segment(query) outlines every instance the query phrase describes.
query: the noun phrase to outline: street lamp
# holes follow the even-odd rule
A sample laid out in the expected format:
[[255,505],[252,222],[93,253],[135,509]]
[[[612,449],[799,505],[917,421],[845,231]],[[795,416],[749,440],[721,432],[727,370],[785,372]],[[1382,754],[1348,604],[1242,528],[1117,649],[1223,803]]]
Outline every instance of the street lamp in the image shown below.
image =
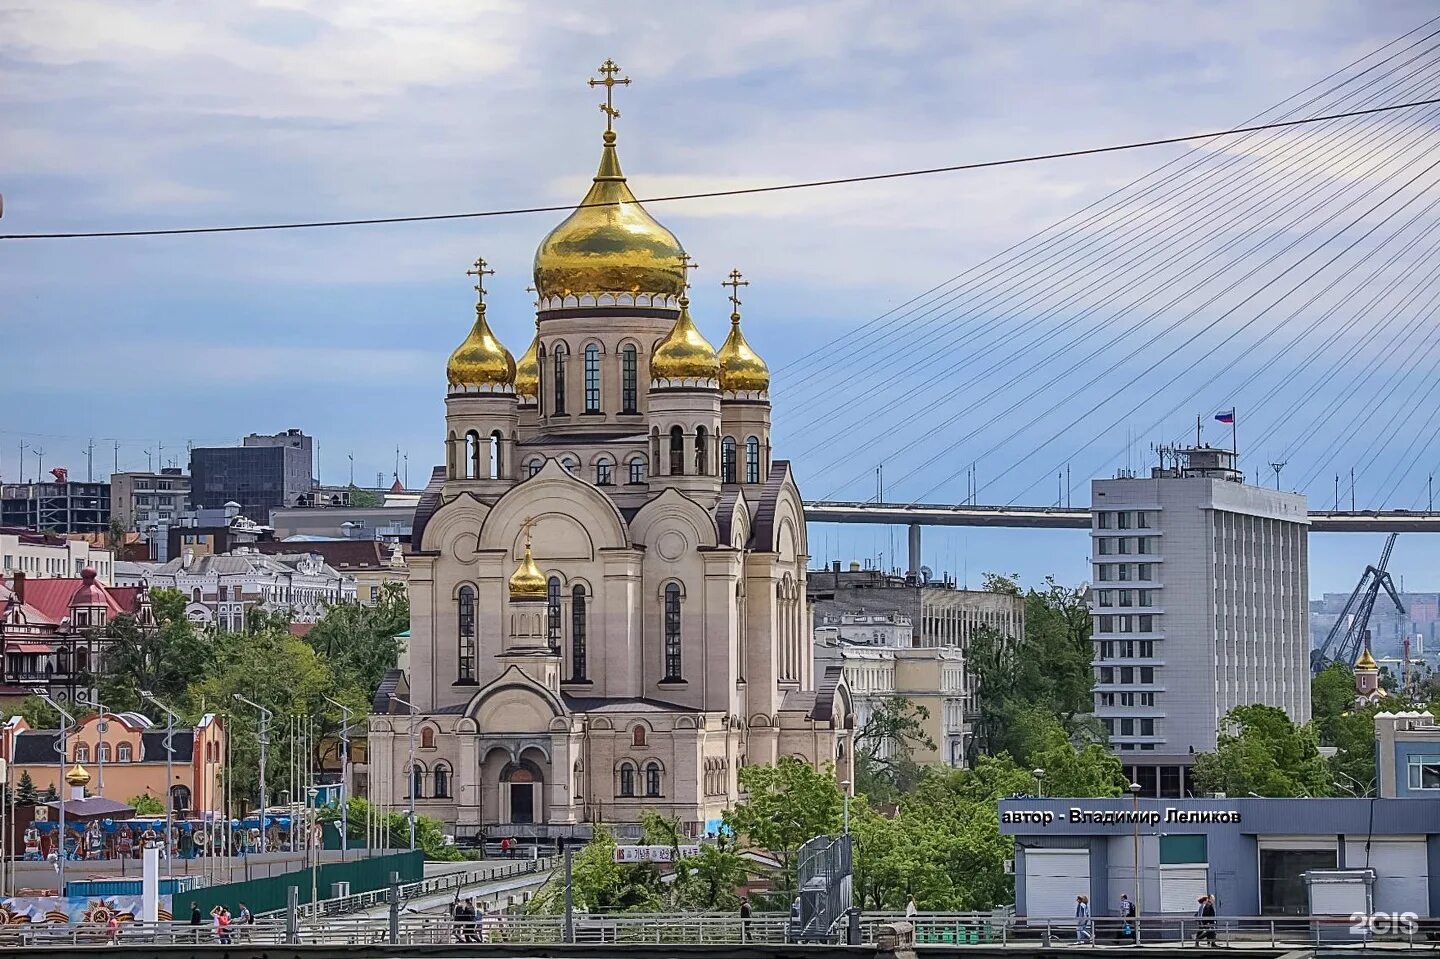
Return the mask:
[[349,739],[351,708],[327,696],[324,700],[342,710],[341,742],[342,760],[341,828],[342,860],[348,856],[348,804],[350,785],[350,737]]
[[412,851],[416,848],[416,817],[415,802],[416,798],[415,765],[415,718],[416,708],[410,703],[392,694],[388,697],[392,703],[406,707],[409,711],[409,761],[406,773],[409,798],[409,844]]
[[259,782],[260,804],[259,818],[260,830],[260,851],[262,855],[266,850],[266,812],[268,805],[265,774],[266,764],[266,748],[268,744],[268,727],[273,715],[270,710],[236,693],[233,699],[258,711],[257,740],[259,747]]
[[1132,808],[1134,812],[1132,819],[1132,833],[1134,864],[1134,905],[1135,913],[1133,929],[1134,941],[1139,943],[1139,929],[1138,922],[1141,911],[1141,883],[1140,860],[1138,802],[1142,786],[1137,782],[1131,782],[1128,788],[1132,798]]
[[58,894],[64,896],[65,891],[65,807],[67,787],[64,776],[65,772],[64,764],[68,757],[68,730],[76,724],[74,718],[53,699],[48,689],[41,689],[39,693],[41,699],[62,716],[61,723],[60,738],[56,748],[59,753],[59,772],[60,786],[59,792],[57,863],[58,883]]
[[851,781],[845,780],[839,784],[842,786],[844,806],[843,833],[848,835],[850,831],[850,815]]
[[174,842],[173,789],[174,780],[173,773],[173,742],[175,721],[178,717],[170,708],[161,702],[149,690],[139,690],[140,697],[162,711],[167,715],[167,730],[164,743],[166,751],[166,775],[165,804],[166,810],[165,853],[167,877],[173,875],[172,851]]
[[1043,781],[1047,772],[1042,768],[1036,768],[1031,772],[1036,784],[1037,798],[1044,798],[1043,785]]
[[104,735],[108,727],[105,718],[105,709],[97,694],[92,696],[90,691],[81,690],[76,693],[75,700],[82,705],[92,706],[98,711],[97,727],[98,739],[96,756],[97,774],[97,795],[104,797]]

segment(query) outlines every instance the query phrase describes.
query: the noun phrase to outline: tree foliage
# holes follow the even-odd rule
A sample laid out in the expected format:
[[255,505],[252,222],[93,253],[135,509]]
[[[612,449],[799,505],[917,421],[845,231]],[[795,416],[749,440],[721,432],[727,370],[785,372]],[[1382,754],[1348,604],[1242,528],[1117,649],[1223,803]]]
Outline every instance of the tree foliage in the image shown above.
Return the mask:
[[36,804],[39,800],[39,793],[28,771],[23,771],[17,784],[16,799],[17,804]]
[[916,746],[932,751],[937,747],[924,726],[929,717],[928,709],[903,697],[888,697],[881,699],[855,734],[853,745],[855,764],[856,791],[864,793],[873,800],[890,802],[913,787],[923,775],[923,768],[913,757]]
[[782,869],[781,888],[794,889],[795,854],[803,843],[817,836],[835,834],[842,826],[844,798],[830,765],[819,771],[809,763],[793,757],[781,757],[774,765],[744,766],[739,773],[740,786],[748,798],[724,812],[724,824],[751,847],[766,850],[777,859]]
[[1233,708],[1225,715],[1215,751],[1197,756],[1194,768],[1195,783],[1202,790],[1236,796],[1256,795],[1266,797],[1325,796],[1332,791],[1329,767],[1318,751],[1318,740],[1313,725],[1293,723],[1284,711],[1272,706],[1255,704]]
[[338,682],[364,691],[368,696],[373,694],[387,671],[395,667],[400,649],[398,635],[409,627],[410,609],[405,587],[398,583],[387,583],[382,587],[374,604],[343,603],[329,606],[324,617],[306,634],[305,641],[333,668]]
[[140,816],[147,816],[162,815],[166,812],[163,801],[147,793],[131,797],[125,802],[135,809],[136,814]]
[[111,711],[136,711],[163,722],[164,714],[140,696],[140,691],[147,690],[174,709],[181,705],[190,686],[208,673],[214,662],[212,637],[198,628],[185,614],[186,598],[177,589],[150,590],[150,599],[157,624],[155,630],[141,630],[130,614],[118,614],[107,627],[107,668],[99,683],[102,703]]

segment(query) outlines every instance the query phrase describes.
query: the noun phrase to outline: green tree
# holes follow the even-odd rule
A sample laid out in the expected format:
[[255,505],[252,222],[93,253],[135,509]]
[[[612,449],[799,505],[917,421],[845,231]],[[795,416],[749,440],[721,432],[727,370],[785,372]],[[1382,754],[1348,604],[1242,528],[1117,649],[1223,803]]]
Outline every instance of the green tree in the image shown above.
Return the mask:
[[[402,812],[383,813],[363,798],[353,797],[347,802],[348,834],[351,839],[367,838],[371,828],[377,829],[390,849],[409,848],[409,826],[408,813]],[[424,852],[427,859],[434,861],[461,861],[468,858],[463,852],[446,843],[443,822],[432,817],[416,815],[416,847]],[[336,822],[341,818],[338,806],[331,806],[322,811],[319,817],[322,821]]]
[[140,629],[131,614],[118,614],[106,629],[108,667],[99,680],[102,702],[112,711],[138,711],[157,721],[163,721],[163,714],[138,694],[146,689],[173,708],[182,708],[189,687],[208,673],[212,663],[212,643],[210,637],[201,633],[185,614],[186,598],[177,589],[156,589],[149,592],[157,625],[155,629]]
[[686,908],[699,911],[731,911],[739,907],[737,891],[748,879],[749,870],[732,837],[722,834],[714,840],[702,843],[697,857],[682,861],[683,873],[691,878],[684,884],[685,894],[683,902]]
[[58,729],[62,721],[59,712],[42,698],[32,694],[25,697],[14,709],[14,714],[24,718],[32,728],[41,729]]
[[743,766],[739,773],[740,786],[747,798],[724,813],[724,822],[733,833],[743,838],[751,846],[768,851],[780,862],[784,889],[794,889],[795,856],[801,844],[817,836],[837,833],[842,825],[844,799],[830,766],[818,771],[810,763],[791,757],[782,757],[774,765]]
[[1232,708],[1225,716],[1215,752],[1198,755],[1194,766],[1194,778],[1199,789],[1236,796],[1256,795],[1266,797],[1324,796],[1331,793],[1331,777],[1326,761],[1318,752],[1318,740],[1313,727],[1308,724],[1295,725],[1282,709],[1256,704]]
[[163,815],[165,811],[164,803],[159,799],[146,793],[129,798],[126,803],[134,808],[137,815],[146,816]]
[[375,508],[383,505],[384,497],[382,493],[373,490],[363,489],[351,484],[349,488],[349,500],[350,506],[358,508]]
[[1334,663],[1312,678],[1312,720],[1321,744],[1332,744],[1336,725],[1344,715],[1353,709],[1356,697],[1356,687],[1352,670],[1343,663]]
[[[604,827],[596,826],[592,839],[574,856],[572,864],[572,898],[575,909],[590,912],[656,912],[661,910],[663,901],[658,874],[650,864],[619,864],[614,861],[616,840]],[[546,914],[556,914],[564,911],[564,874],[556,873],[531,900],[527,907],[528,911]]]
[[41,801],[46,803],[51,802],[55,802],[60,798],[55,784],[51,783],[41,796]]
[[911,788],[920,778],[923,769],[912,757],[916,746],[932,751],[937,747],[924,726],[929,718],[929,709],[898,696],[881,699],[855,734],[854,745],[856,789],[874,800],[887,802]]
[[357,687],[372,696],[387,671],[395,667],[400,649],[398,634],[409,628],[410,616],[408,597],[405,587],[398,583],[387,583],[382,588],[374,604],[341,603],[329,606],[324,616],[306,635],[305,641],[330,665],[341,685]]
[[23,771],[18,782],[15,799],[17,804],[33,805],[39,801],[39,795],[36,787],[28,771]]

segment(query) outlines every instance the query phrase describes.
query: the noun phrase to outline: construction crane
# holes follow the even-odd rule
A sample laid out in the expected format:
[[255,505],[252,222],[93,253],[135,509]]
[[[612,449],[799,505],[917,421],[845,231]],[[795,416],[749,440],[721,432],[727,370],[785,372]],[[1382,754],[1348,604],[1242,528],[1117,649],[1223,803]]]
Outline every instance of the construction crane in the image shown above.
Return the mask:
[[1319,673],[1332,664],[1341,663],[1353,668],[1367,639],[1369,623],[1379,592],[1383,588],[1393,601],[1400,615],[1405,616],[1406,610],[1387,570],[1388,563],[1398,534],[1391,532],[1384,547],[1378,565],[1368,565],[1354,590],[1350,595],[1323,643],[1311,652],[1312,673]]

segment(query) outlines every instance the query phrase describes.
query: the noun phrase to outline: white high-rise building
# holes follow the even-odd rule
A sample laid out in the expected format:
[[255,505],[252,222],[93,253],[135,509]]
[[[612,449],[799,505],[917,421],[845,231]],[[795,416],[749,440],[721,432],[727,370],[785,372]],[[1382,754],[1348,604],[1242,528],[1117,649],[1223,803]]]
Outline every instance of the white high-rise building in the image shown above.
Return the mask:
[[1282,708],[1297,722],[1309,720],[1307,505],[1305,496],[1246,484],[1229,450],[1202,447],[1170,451],[1148,478],[1117,478],[1092,482],[1092,543],[1096,713],[1109,730],[1111,742],[1147,795],[1182,796],[1189,789],[1188,770],[1195,753],[1214,749],[1220,720],[1234,706],[1262,703]]

